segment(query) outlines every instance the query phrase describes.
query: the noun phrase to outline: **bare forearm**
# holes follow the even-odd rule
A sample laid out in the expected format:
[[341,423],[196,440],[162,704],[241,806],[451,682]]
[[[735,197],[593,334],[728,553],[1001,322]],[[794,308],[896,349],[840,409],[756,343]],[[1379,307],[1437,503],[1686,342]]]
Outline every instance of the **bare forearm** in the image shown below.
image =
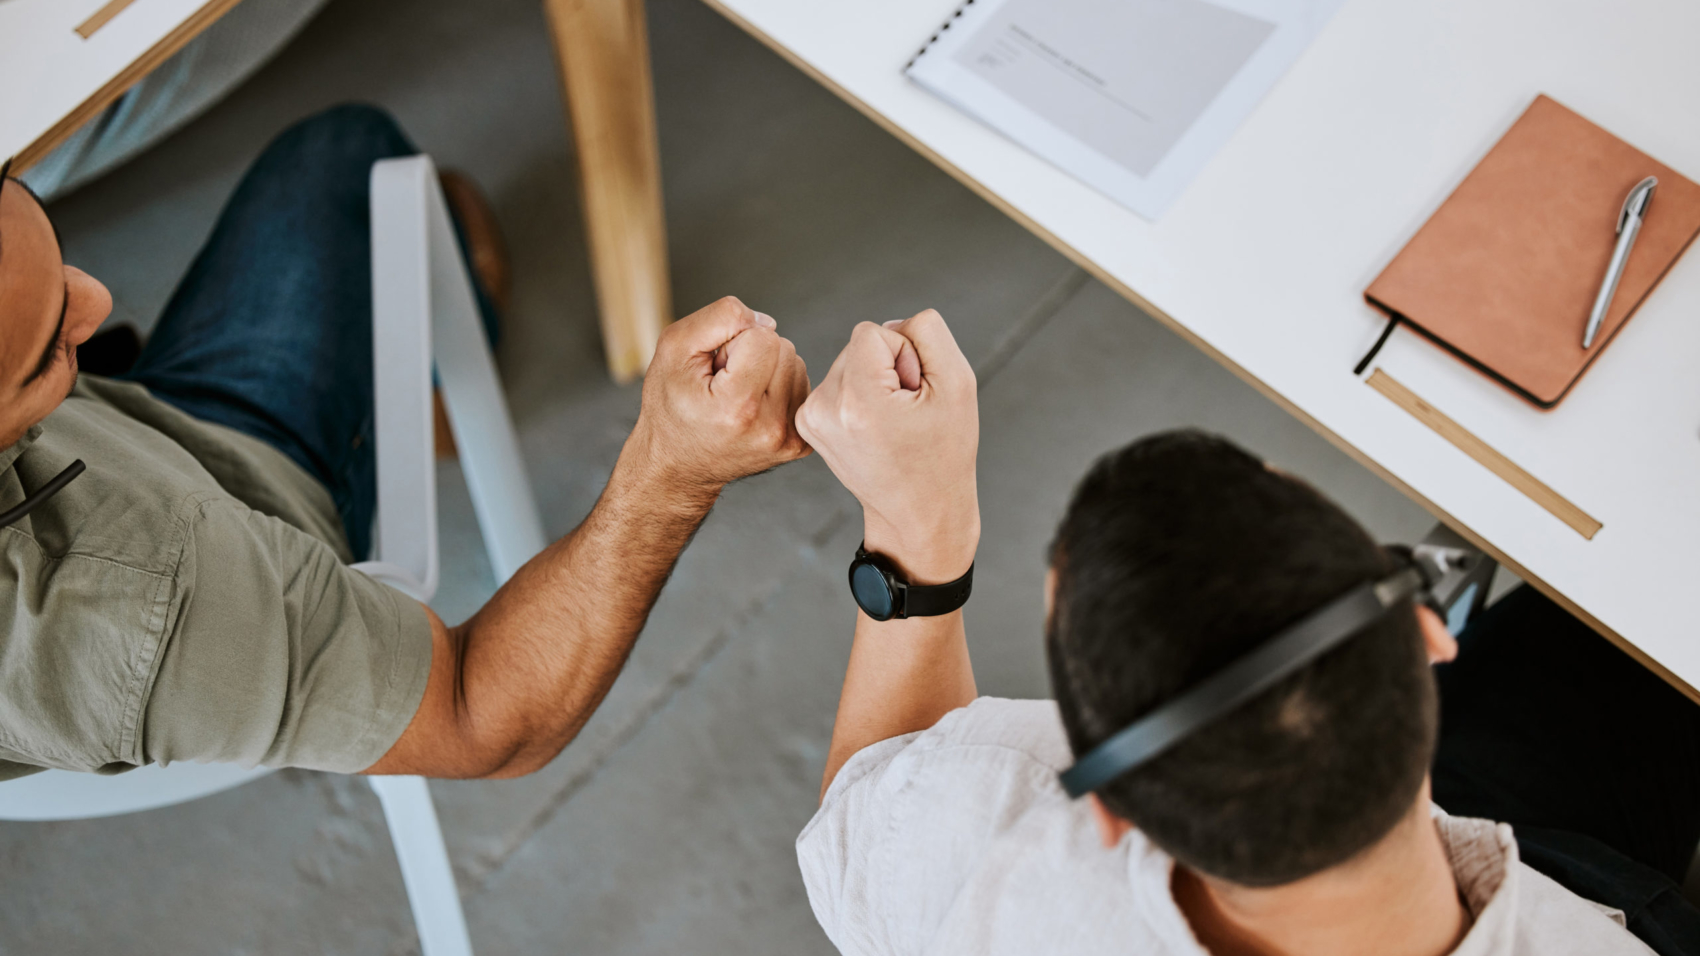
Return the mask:
[[810,392],[807,372],[792,343],[776,334],[776,322],[729,296],[671,325],[662,334],[645,375],[641,413],[602,496],[580,527],[527,564],[469,622],[451,630],[426,608],[432,631],[431,665],[421,703],[397,742],[367,773],[464,777],[520,775],[543,766],[577,734],[612,686],[675,562],[726,483],[802,457],[811,451],[792,425],[798,407]]
[[612,686],[680,554],[712,506],[718,489],[684,486],[649,469],[635,439],[629,443],[595,508],[580,526],[523,567],[478,614],[457,629],[453,643],[461,656],[456,710],[473,735],[514,741],[515,750],[498,775],[524,773],[548,761],[577,734]]
[[944,715],[973,701],[977,695],[961,610],[945,616],[878,623],[858,611],[857,626],[821,786],[822,796],[841,767],[857,752],[877,742],[930,727]]
[[[926,729],[950,711],[971,703],[977,694],[961,610],[946,615],[877,622],[858,610],[855,634],[821,787],[823,795],[843,764],[864,747],[892,737]],[[932,533],[904,543],[875,520],[868,523],[866,548],[896,560],[912,583],[937,584],[955,580],[972,563],[979,532],[976,505],[973,518],[953,522],[949,532]]]

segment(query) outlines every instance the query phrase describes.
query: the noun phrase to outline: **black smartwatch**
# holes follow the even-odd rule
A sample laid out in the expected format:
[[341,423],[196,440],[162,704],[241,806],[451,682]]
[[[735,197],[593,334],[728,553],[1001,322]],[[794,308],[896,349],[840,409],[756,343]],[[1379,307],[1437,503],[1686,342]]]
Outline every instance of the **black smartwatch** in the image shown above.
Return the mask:
[[879,622],[915,617],[938,616],[950,613],[964,606],[972,592],[973,565],[957,580],[942,585],[918,586],[904,581],[890,560],[880,555],[867,552],[864,546],[859,546],[855,558],[849,569],[850,588],[857,605],[872,619]]

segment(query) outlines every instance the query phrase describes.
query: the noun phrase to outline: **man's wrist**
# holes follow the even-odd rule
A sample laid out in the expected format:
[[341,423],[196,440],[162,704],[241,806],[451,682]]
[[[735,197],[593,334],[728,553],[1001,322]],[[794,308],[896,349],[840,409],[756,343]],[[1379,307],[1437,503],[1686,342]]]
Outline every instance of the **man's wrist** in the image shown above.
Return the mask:
[[660,453],[640,422],[625,444],[608,483],[609,493],[640,498],[648,510],[673,513],[682,517],[694,516],[700,518],[711,509],[723,487],[721,483],[701,479],[676,466]]
[[865,516],[863,545],[868,552],[881,555],[894,563],[908,583],[923,586],[949,583],[961,577],[974,564],[980,533],[980,524],[976,508],[972,516],[949,521],[927,529],[912,527],[901,533],[889,523],[871,514]]

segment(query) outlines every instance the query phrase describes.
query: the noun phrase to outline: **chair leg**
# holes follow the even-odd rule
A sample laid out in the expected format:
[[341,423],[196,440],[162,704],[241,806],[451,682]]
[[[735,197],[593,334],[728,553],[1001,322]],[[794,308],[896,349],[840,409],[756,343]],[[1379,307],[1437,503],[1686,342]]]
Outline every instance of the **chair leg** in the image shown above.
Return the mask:
[[643,0],[543,0],[556,46],[577,150],[586,227],[610,374],[619,382],[644,372],[662,329],[672,320],[660,172],[648,43]]
[[[374,304],[379,445],[378,561],[356,566],[421,601],[429,601],[439,583],[431,431],[430,371],[433,358],[474,507],[499,585],[548,544],[478,311],[470,278],[456,244],[452,223],[429,157],[415,156],[379,161],[372,170]],[[429,316],[429,329],[420,326],[422,316]]]
[[455,880],[425,778],[413,776],[376,776],[366,778],[381,801],[403,877],[423,956],[471,956],[472,952]]
[[454,431],[459,456],[498,586],[503,583],[548,544],[505,399],[474,300],[469,277],[459,257],[447,208],[434,182],[426,182],[426,219],[431,267],[431,328],[433,352],[443,399]]

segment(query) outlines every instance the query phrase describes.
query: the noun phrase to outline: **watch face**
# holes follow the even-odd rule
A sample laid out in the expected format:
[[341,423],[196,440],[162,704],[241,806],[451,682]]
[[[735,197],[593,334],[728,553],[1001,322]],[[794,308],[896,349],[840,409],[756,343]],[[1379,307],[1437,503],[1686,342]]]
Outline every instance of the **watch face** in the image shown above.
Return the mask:
[[851,588],[856,602],[870,617],[877,621],[889,620],[894,610],[891,591],[882,573],[870,563],[863,562],[855,565],[851,572]]

